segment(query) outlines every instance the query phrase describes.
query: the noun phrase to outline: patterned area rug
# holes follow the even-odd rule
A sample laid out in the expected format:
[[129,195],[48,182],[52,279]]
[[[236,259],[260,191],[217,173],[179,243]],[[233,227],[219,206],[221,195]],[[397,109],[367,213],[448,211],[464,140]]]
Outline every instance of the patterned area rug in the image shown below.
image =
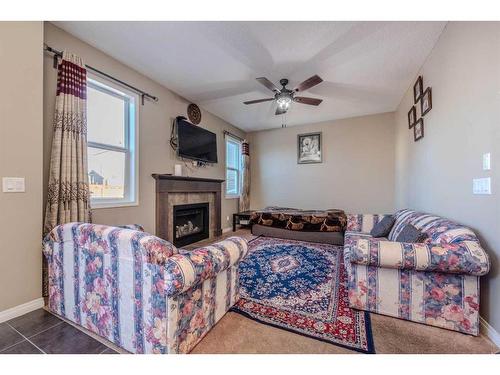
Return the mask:
[[260,322],[364,353],[374,353],[369,316],[367,312],[350,309],[348,305],[347,277],[343,262],[342,247],[324,244],[261,237],[250,242],[249,253],[240,265],[241,298],[232,310]]

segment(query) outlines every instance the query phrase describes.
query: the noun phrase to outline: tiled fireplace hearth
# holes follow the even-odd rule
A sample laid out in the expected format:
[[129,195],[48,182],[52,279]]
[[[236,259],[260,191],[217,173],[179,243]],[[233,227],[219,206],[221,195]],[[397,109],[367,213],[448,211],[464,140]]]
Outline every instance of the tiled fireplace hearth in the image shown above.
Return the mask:
[[224,180],[186,177],[154,174],[153,176],[156,180],[156,234],[180,247],[206,238],[210,238],[221,234],[221,185]]

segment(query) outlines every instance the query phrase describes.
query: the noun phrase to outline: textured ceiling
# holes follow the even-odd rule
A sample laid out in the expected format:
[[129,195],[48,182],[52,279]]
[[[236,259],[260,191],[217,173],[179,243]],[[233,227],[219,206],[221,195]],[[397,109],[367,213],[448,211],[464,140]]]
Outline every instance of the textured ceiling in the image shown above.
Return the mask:
[[[446,22],[54,22],[54,24],[124,63],[243,130],[249,131],[280,127],[283,121],[289,126],[391,111],[395,110],[405,92],[445,27]],[[242,101],[269,97],[273,94],[254,80],[264,75],[277,85],[280,78],[289,78],[290,88],[316,73],[325,81],[301,95],[324,99],[319,108],[295,103],[284,117],[273,115],[277,104],[270,102],[246,106]]]

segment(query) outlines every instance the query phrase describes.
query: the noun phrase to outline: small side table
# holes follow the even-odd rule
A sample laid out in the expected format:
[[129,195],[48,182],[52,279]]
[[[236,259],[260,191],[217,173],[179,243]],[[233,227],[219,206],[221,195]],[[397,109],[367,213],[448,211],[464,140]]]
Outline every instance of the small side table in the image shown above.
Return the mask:
[[244,226],[248,226],[252,211],[242,211],[244,212],[234,213],[233,216],[233,232],[236,231],[236,227],[238,224]]

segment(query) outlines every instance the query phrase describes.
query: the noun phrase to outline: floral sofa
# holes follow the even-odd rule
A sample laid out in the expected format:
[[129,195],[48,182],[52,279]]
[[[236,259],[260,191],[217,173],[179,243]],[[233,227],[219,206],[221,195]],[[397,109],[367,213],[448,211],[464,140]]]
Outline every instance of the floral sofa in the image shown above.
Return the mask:
[[[479,335],[479,277],[488,273],[490,265],[488,256],[482,248],[475,234],[468,228],[443,218],[410,210],[405,208],[394,215],[396,220],[387,238],[372,238],[369,233],[373,227],[384,215],[348,215],[344,249],[345,262],[349,277],[349,302],[351,307],[462,332],[473,335]],[[427,239],[422,243],[400,243],[395,241],[402,228],[409,223],[428,235]]]
[[179,250],[170,243],[142,231],[140,227],[133,226],[120,228],[93,224],[71,223],[55,227],[44,240],[44,254],[48,260],[49,276],[49,310],[93,332],[132,353],[188,353],[229,309],[239,299],[238,264],[247,252],[247,241],[238,237],[232,237],[218,243],[191,251]]

